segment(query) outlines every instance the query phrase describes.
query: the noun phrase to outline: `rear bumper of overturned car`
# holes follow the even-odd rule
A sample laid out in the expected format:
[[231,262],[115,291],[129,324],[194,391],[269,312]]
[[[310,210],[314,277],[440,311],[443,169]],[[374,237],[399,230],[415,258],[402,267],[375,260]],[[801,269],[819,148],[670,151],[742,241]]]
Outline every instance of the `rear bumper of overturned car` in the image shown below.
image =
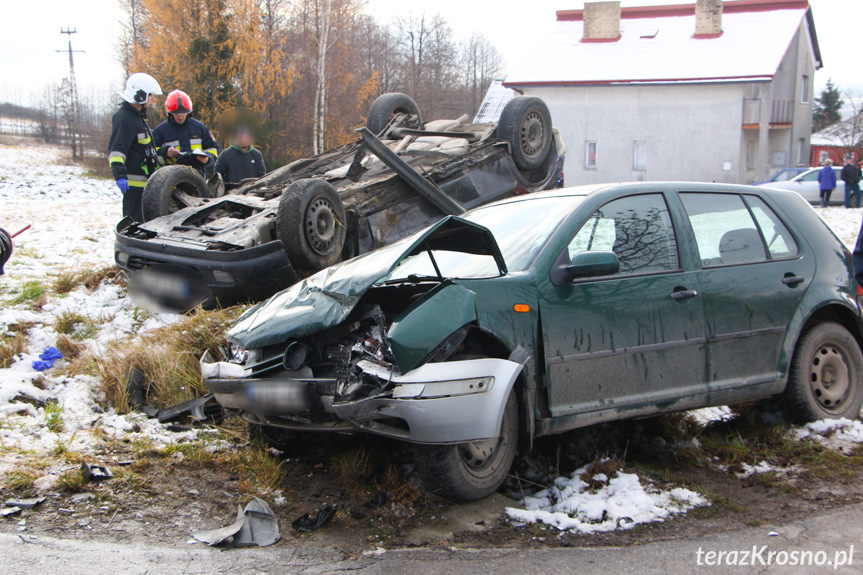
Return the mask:
[[[370,365],[367,372],[391,383],[385,393],[345,402],[333,402],[332,397],[320,393],[328,387],[321,380],[284,378],[244,378],[220,377],[218,366],[227,364],[212,364],[204,371],[215,376],[205,380],[205,384],[222,406],[235,411],[252,422],[303,431],[349,431],[370,433],[416,443],[431,444],[450,444],[489,439],[498,436],[505,406],[510,392],[522,368],[521,364],[501,359],[477,359],[473,360],[426,364],[405,374],[391,374],[383,368]],[[310,417],[314,411],[327,416],[328,421]],[[221,372],[237,370],[235,366]]]
[[197,249],[163,243],[157,238],[149,240],[133,238],[115,232],[115,263],[131,276],[143,269],[155,266],[180,266],[192,270],[200,276],[208,291],[208,297],[204,306],[220,305],[225,306],[247,301],[261,300],[295,283],[298,279],[280,241],[273,241],[254,247],[231,251]]

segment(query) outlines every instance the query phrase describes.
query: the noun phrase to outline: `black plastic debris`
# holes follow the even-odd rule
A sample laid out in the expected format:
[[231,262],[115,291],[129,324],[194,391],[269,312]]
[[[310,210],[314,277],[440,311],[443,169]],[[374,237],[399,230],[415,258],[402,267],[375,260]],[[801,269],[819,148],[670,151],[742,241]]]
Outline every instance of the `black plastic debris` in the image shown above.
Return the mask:
[[[151,417],[155,417],[160,423],[164,423],[180,419],[185,416],[189,416],[193,422],[203,422],[207,421],[218,422],[223,418],[222,408],[214,400],[214,394],[210,393],[195,399],[167,408],[160,410],[154,415],[150,415],[152,410],[147,409],[147,414]],[[212,400],[214,404],[208,405]]]
[[46,497],[38,497],[40,498],[20,499],[11,499],[6,501],[5,504],[8,507],[19,507],[23,509],[31,509],[37,506],[46,500]]
[[81,466],[81,471],[85,480],[87,481],[94,482],[101,481],[113,478],[113,475],[107,467],[96,465],[88,465],[85,461]]
[[377,509],[386,504],[389,498],[389,493],[383,490],[380,490],[375,497],[368,501],[363,504],[363,507],[367,509]]
[[139,368],[133,368],[125,373],[125,385],[128,392],[128,400],[130,405],[134,408],[138,408],[143,406],[146,400],[150,387],[146,380],[145,374]]
[[314,518],[307,513],[295,520],[292,524],[293,529],[300,532],[312,532],[322,527],[331,521],[335,515],[337,510],[337,506],[331,506],[325,503],[318,511]]
[[244,509],[238,505],[236,522],[226,527],[210,530],[194,530],[190,533],[194,539],[206,543],[210,546],[214,546],[229,542],[233,547],[268,546],[280,540],[281,536],[278,525],[278,521],[271,509],[264,501],[258,498],[253,498]]

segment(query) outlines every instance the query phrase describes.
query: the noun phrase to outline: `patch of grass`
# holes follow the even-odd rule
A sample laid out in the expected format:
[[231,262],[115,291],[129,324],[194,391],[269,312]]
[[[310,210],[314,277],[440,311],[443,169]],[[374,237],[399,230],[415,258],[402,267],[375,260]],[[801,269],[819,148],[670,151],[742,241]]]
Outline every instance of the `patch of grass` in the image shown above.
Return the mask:
[[0,336],[0,368],[8,368],[13,362],[13,358],[17,355],[23,352],[26,341],[25,331],[16,331]]
[[43,297],[48,289],[41,283],[32,279],[31,281],[25,282],[10,303],[14,305],[28,303],[33,307],[41,307],[45,302]]
[[75,469],[73,470],[68,470],[59,476],[57,484],[57,488],[63,491],[73,493],[83,491],[88,482],[80,469]]
[[96,327],[94,321],[88,317],[76,312],[64,311],[55,319],[54,328],[57,333],[68,336],[75,340],[83,340],[92,338],[96,332]]
[[86,349],[86,345],[82,343],[76,342],[66,335],[60,334],[58,337],[56,344],[57,349],[63,354],[63,358],[68,361],[74,360],[78,358],[82,352]]
[[[615,477],[619,471],[623,470],[624,466],[624,462],[620,459],[610,457],[596,458],[580,476],[581,480],[588,484],[591,489],[598,489],[605,486],[607,481]],[[606,481],[602,481],[594,479],[597,474],[602,474],[606,476]]]
[[64,430],[63,409],[57,402],[50,402],[45,404],[44,410],[45,424],[49,431],[55,433],[59,433]]
[[113,283],[122,282],[124,277],[122,270],[112,265],[97,269],[73,270],[64,270],[55,279],[52,286],[53,291],[58,294],[66,294],[81,286],[85,286],[88,290],[93,291],[104,283]]
[[15,491],[30,489],[33,483],[40,475],[35,471],[31,469],[23,469],[19,468],[11,471],[6,474],[2,481],[6,488]]
[[200,371],[199,358],[207,349],[216,354],[219,346],[223,344],[225,330],[239,315],[240,307],[219,310],[195,310],[176,323],[133,338],[116,342],[103,354],[84,358],[88,365],[75,367],[97,375],[108,402],[122,413],[129,411],[127,380],[127,374],[134,369],[140,370],[150,387],[147,400],[162,408],[172,406],[207,393]]
[[232,461],[231,469],[240,476],[239,487],[241,493],[262,497],[270,494],[281,486],[284,481],[285,473],[282,467],[283,461],[271,455],[266,448],[258,444],[252,444],[246,448],[235,451],[230,454]]

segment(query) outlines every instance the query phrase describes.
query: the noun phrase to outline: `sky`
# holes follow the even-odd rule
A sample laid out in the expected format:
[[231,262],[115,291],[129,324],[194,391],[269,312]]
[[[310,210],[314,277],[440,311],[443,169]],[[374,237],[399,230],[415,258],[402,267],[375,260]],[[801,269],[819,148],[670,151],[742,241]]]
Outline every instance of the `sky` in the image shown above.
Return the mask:
[[[122,16],[117,0],[40,0],[36,3],[4,1],[0,26],[0,100],[26,104],[34,101],[48,84],[60,82],[68,73],[68,56],[55,50],[67,48],[67,36],[60,33],[61,27],[77,28],[77,33],[72,36],[73,48],[85,52],[74,54],[79,91],[112,92],[121,89],[124,81],[115,46]],[[583,8],[583,0],[415,0],[367,0],[366,10],[385,21],[407,13],[440,13],[449,21],[457,38],[466,38],[477,30],[494,43],[506,61],[515,61],[522,50],[529,49],[531,36],[539,34],[555,20],[555,10]],[[863,97],[863,67],[858,62],[859,29],[863,18],[863,0],[810,0],[825,67],[816,73],[816,92],[820,90],[829,78],[854,97]],[[677,4],[695,0],[622,0],[622,6]],[[34,5],[39,13],[34,18]]]

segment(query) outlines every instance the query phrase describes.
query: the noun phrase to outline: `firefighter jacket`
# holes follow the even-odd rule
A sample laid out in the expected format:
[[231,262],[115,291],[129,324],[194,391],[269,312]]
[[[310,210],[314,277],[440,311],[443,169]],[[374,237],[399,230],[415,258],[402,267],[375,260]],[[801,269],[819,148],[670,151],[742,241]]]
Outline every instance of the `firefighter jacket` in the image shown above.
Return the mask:
[[127,178],[130,188],[143,188],[148,178],[158,167],[156,153],[152,143],[152,136],[147,122],[146,109],[137,110],[131,104],[123,102],[112,118],[112,131],[109,144],[108,159],[114,179]]

